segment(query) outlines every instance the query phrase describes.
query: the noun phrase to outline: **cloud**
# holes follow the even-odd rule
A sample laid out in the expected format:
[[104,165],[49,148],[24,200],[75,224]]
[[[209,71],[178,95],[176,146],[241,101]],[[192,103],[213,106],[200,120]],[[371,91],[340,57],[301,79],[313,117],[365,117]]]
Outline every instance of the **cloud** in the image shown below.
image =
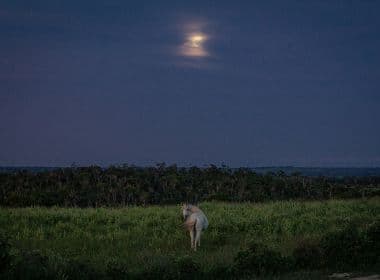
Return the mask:
[[188,57],[205,57],[209,56],[209,52],[206,49],[205,44],[207,39],[207,35],[203,33],[199,32],[194,32],[196,33],[191,33],[187,35],[186,39],[182,46],[180,46],[179,51],[180,55],[182,55]]
[[210,44],[213,37],[212,34],[212,30],[209,22],[205,20],[201,19],[191,19],[187,18],[186,20],[179,21],[177,31],[179,35],[180,39],[175,49],[175,54],[177,57],[176,61],[176,65],[182,67],[203,69],[208,68],[206,69],[214,68],[213,61],[214,55],[209,47]]

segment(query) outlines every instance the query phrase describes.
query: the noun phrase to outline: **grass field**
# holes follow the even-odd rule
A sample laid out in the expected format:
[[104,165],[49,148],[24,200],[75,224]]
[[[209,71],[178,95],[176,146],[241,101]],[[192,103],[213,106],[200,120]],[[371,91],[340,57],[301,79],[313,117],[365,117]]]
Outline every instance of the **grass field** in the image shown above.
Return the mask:
[[162,266],[168,265],[178,259],[190,259],[199,265],[201,271],[210,271],[219,267],[231,266],[238,252],[245,249],[253,241],[289,257],[302,240],[319,240],[330,233],[353,225],[363,231],[374,221],[380,219],[380,197],[366,200],[352,200],[313,202],[278,202],[258,204],[246,203],[237,204],[216,202],[206,202],[199,205],[208,217],[210,225],[202,237],[201,248],[196,252],[190,251],[190,241],[188,235],[181,226],[182,222],[180,206],[131,207],[118,209],[98,208],[83,209],[73,208],[0,208],[0,231],[8,237],[14,256],[21,252],[38,250],[39,254],[52,261],[85,263],[96,271],[105,272],[112,265],[132,273],[141,273]]

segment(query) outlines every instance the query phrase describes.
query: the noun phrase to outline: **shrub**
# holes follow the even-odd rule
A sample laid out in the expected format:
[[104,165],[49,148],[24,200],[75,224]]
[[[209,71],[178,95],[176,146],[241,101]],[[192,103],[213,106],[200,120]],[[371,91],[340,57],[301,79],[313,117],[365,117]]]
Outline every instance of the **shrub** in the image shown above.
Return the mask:
[[0,273],[7,270],[9,268],[11,261],[10,250],[10,246],[8,242],[8,239],[2,236],[0,236]]
[[322,266],[323,258],[323,254],[322,249],[321,249],[319,244],[313,241],[309,240],[302,240],[293,252],[293,258],[295,262],[296,267],[300,269],[316,269],[321,267]]
[[8,279],[32,280],[37,279],[45,280],[50,279],[60,279],[81,280],[104,279],[104,275],[95,271],[91,265],[76,260],[74,261],[68,261],[58,256],[54,256],[49,258],[40,254],[38,251],[21,251],[15,258],[15,260],[7,274]]
[[140,273],[137,274],[132,278],[137,279],[149,280],[152,279],[152,280],[159,279],[166,280],[177,279],[174,264],[170,262],[163,261],[163,262],[156,263],[156,264]]
[[67,277],[67,279],[80,280],[89,280],[102,279],[105,277],[100,272],[96,271],[92,265],[88,263],[82,261],[74,260],[73,260],[68,262],[66,268],[63,270],[65,270],[65,274]]
[[205,275],[205,279],[234,279],[232,274],[231,267],[230,267],[226,265],[215,265],[211,267],[211,269]]
[[276,274],[288,271],[293,267],[291,259],[283,257],[279,252],[273,251],[262,245],[254,243],[252,243],[247,250],[240,251],[235,259],[233,268],[234,272],[244,275],[249,275],[253,274],[258,275],[272,274]]
[[365,242],[366,242],[364,247],[363,252],[365,255],[366,262],[369,266],[376,265],[380,268],[380,244],[379,240],[380,236],[380,221],[374,221],[368,228],[365,233]]
[[106,273],[108,278],[113,279],[126,279],[128,278],[128,274],[127,267],[123,264],[114,259],[112,259],[108,261],[106,265]]
[[323,237],[321,241],[321,247],[323,251],[325,261],[325,265],[330,268],[337,269],[350,269],[359,267],[366,264],[363,258],[365,245],[365,240],[359,232],[357,228],[351,225],[345,229],[340,231],[330,233]]
[[199,279],[204,276],[201,272],[201,267],[191,256],[185,255],[175,259],[171,259],[167,261],[161,262],[155,265],[147,271],[134,276],[134,278],[147,280],[148,279],[163,279],[167,280],[178,279]]
[[47,257],[43,256],[37,251],[25,251],[27,252],[22,252],[20,256],[16,259],[15,263],[12,268],[11,275],[11,279],[25,279],[32,280],[37,279],[35,280],[42,279],[54,279],[54,274],[51,274],[48,268],[48,261]]
[[195,277],[195,275],[199,274],[200,272],[200,265],[196,262],[190,257],[190,256],[187,255],[180,257],[175,260],[175,265],[177,273],[179,279],[191,279]]

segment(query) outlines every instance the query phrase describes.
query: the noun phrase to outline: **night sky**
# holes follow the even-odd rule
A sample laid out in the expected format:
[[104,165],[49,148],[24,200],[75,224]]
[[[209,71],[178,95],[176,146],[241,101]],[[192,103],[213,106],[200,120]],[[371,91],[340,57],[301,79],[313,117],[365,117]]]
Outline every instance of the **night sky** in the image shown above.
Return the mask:
[[151,165],[161,161],[183,165],[226,164],[233,167],[244,166],[380,166],[380,1],[188,1],[113,1],[1,0],[0,5],[0,165],[67,166],[74,162],[81,165],[104,165],[126,163],[140,165]]

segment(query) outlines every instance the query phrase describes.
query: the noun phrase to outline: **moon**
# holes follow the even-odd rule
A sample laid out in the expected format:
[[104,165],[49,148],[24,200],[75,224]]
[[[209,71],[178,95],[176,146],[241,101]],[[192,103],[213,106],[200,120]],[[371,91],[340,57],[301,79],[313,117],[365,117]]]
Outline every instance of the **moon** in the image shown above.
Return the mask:
[[187,34],[185,37],[185,41],[180,50],[181,55],[188,57],[205,57],[209,55],[204,45],[207,39],[207,37],[204,33],[198,32],[192,32],[194,33]]
[[197,48],[201,47],[201,45],[205,39],[206,38],[202,35],[192,35],[191,37],[190,35],[189,42],[191,42],[191,46]]

